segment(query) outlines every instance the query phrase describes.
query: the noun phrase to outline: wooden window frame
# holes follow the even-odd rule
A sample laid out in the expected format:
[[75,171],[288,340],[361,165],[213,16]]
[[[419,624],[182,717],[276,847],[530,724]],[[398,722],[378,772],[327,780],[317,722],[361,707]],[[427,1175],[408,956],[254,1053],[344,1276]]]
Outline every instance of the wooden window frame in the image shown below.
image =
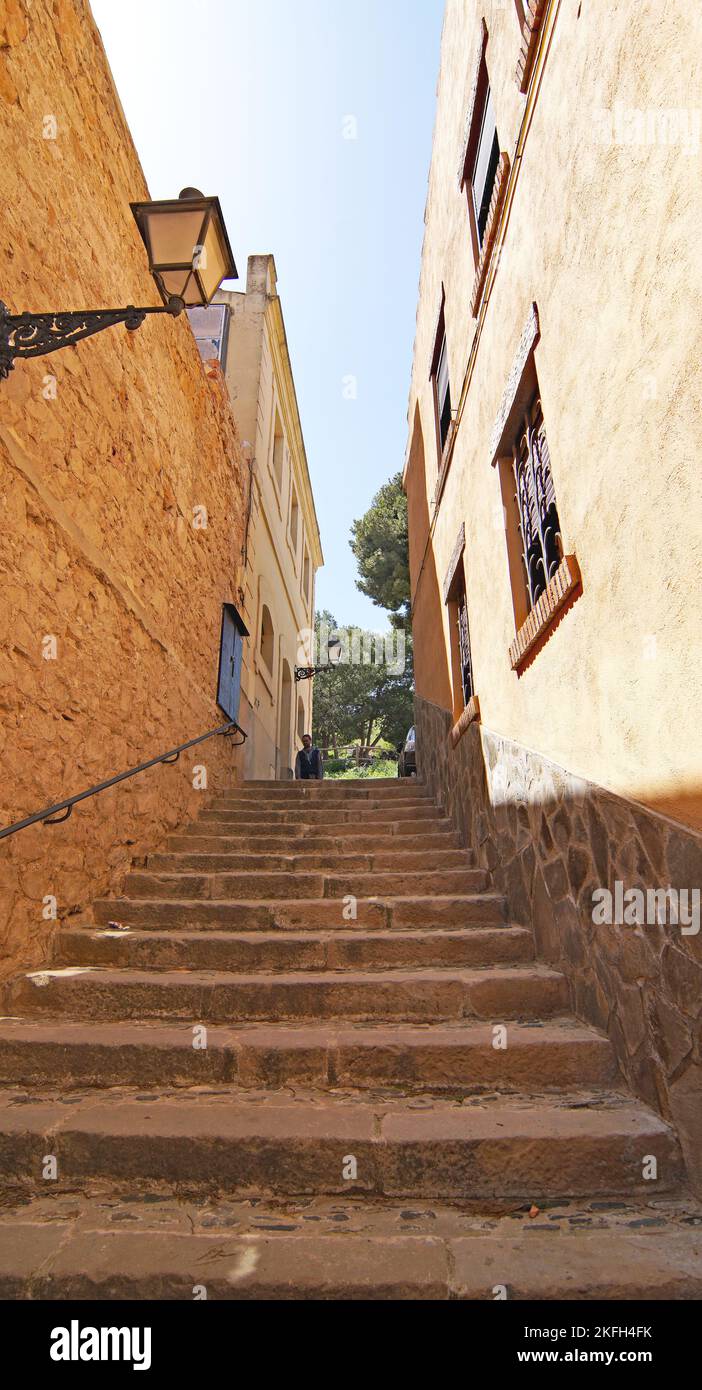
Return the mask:
[[468,614],[466,577],[464,557],[465,543],[465,523],[459,532],[444,583],[443,589],[449,627],[449,656],[450,660],[454,726],[451,737],[454,747],[471,722],[479,718],[479,702],[476,694]]
[[[493,460],[498,467],[504,518],[508,567],[515,625],[515,637],[508,649],[511,667],[520,675],[544,644],[561,618],[582,591],[582,582],[576,556],[566,554],[562,537],[555,486],[552,474],[539,381],[532,347],[523,362],[518,379],[510,382],[511,408],[502,416],[502,437]],[[525,510],[519,499],[519,466],[523,459],[522,440],[528,435],[529,467],[533,467],[533,440],[539,432],[546,450],[547,479],[541,478],[531,494],[536,507],[530,518],[531,531],[537,530],[544,572],[538,584],[529,578],[530,565],[527,558]],[[555,544],[544,539],[544,521],[547,516],[555,527]],[[539,504],[551,496],[546,512],[539,509]],[[537,552],[532,551],[532,563]]]
[[[461,186],[465,189],[468,208],[469,224],[474,263],[477,270],[486,239],[487,221],[480,237],[474,192],[473,175],[487,111],[488,99],[492,99],[492,91],[487,63],[487,32],[485,28],[480,56],[464,154],[461,181]],[[493,115],[495,119],[494,134],[497,144],[497,158],[487,200],[487,213],[499,174],[500,160],[499,134],[497,126],[493,99],[492,101]],[[491,152],[489,163],[493,161]]]
[[[435,429],[437,452],[437,466],[439,470],[451,439],[453,422],[453,406],[451,396],[451,377],[448,358],[448,343],[445,318],[445,295],[443,291],[435,335],[430,374],[434,412]],[[442,439],[442,421],[444,412],[441,407],[438,385],[439,368],[442,355],[445,355],[446,371],[446,395],[444,405],[448,399],[448,422],[445,434]]]

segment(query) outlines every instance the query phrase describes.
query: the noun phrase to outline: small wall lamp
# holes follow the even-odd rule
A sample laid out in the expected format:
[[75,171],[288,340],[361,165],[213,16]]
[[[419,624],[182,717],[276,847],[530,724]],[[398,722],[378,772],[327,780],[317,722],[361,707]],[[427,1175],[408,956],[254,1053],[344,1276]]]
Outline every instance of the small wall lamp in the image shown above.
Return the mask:
[[123,308],[107,310],[12,314],[0,300],[0,379],[7,378],[17,359],[43,356],[123,321],[130,332],[140,327],[147,315],[165,313],[176,317],[187,307],[208,305],[224,279],[238,279],[237,273],[218,197],[205,198],[197,189],[185,188],[176,200],[134,203],[131,207],[147,251],[149,267],[163,300],[163,306],[136,307],[131,304]]

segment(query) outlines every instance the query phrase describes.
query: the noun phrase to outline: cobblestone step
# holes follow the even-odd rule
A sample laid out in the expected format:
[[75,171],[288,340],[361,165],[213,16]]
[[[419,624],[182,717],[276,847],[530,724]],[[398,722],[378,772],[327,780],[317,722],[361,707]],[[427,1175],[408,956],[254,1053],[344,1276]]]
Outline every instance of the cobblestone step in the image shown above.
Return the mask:
[[207,1301],[296,1300],[493,1300],[503,1289],[508,1299],[606,1301],[699,1300],[702,1296],[702,1228],[698,1209],[678,1203],[591,1203],[552,1207],[533,1222],[524,1210],[486,1218],[433,1204],[313,1199],[269,1203],[177,1201],[152,1194],[122,1194],[107,1188],[92,1194],[38,1199],[6,1211],[0,1230],[0,1297],[5,1299],[88,1300],[193,1300],[195,1288],[206,1290]]

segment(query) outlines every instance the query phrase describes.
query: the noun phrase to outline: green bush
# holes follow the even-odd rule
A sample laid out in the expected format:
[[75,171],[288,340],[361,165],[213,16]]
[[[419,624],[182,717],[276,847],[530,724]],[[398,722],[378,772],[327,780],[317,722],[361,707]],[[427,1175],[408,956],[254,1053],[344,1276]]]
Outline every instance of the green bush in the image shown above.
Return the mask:
[[343,772],[350,766],[350,759],[341,757],[339,758],[333,758],[325,759],[324,764],[325,777],[334,777]]
[[358,767],[354,765],[337,772],[330,772],[331,762],[325,763],[325,776],[333,780],[347,780],[381,778],[393,778],[397,776],[397,759],[383,758],[375,761],[369,766]]

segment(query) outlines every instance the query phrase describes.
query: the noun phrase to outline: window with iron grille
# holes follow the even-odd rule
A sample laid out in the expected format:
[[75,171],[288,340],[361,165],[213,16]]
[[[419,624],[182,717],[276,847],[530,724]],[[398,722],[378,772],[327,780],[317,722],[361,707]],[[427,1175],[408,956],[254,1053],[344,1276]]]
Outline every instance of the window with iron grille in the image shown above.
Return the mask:
[[458,649],[464,706],[467,706],[474,693],[474,686],[467,606],[465,586],[457,597],[457,615]]
[[533,608],[558,568],[563,557],[562,539],[540,397],[537,389],[523,416],[513,447],[513,466],[516,504],[520,534],[523,570],[529,609]]

